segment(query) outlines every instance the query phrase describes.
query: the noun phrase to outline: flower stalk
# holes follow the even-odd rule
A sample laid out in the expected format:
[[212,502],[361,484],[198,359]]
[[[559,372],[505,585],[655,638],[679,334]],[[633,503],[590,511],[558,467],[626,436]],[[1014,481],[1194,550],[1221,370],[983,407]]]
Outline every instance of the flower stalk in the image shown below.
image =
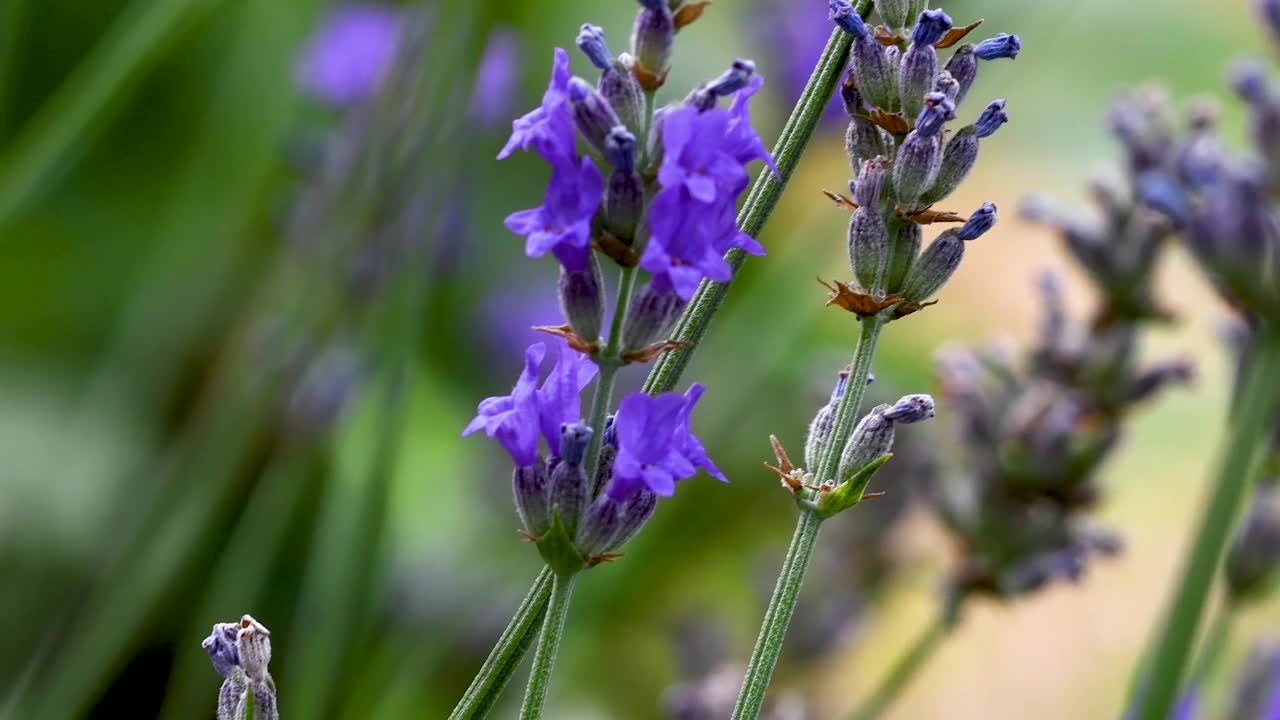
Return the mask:
[[891,705],[919,671],[942,645],[955,623],[951,613],[943,612],[925,629],[893,665],[888,673],[868,699],[850,716],[850,720],[875,720]]
[[1261,469],[1262,450],[1266,446],[1268,425],[1277,413],[1280,394],[1280,335],[1273,329],[1260,335],[1256,354],[1249,362],[1239,396],[1239,403],[1228,428],[1228,439],[1211,496],[1203,514],[1168,614],[1150,660],[1148,681],[1139,698],[1136,720],[1162,720],[1168,716],[1180,687],[1210,588],[1235,522]]
[[549,600],[522,708],[519,716],[521,720],[537,720],[541,717],[567,614],[572,591],[577,574],[565,576],[556,575],[552,581]]

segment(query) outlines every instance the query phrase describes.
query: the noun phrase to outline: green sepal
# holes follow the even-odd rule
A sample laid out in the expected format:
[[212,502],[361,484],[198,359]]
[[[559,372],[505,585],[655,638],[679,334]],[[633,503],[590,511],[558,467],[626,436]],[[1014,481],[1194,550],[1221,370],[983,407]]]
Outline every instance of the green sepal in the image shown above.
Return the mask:
[[549,567],[560,577],[569,577],[582,570],[586,565],[586,561],[577,549],[562,522],[558,510],[553,508],[551,528],[539,538],[535,542],[540,554]]
[[866,488],[874,474],[892,457],[894,453],[886,453],[863,467],[846,482],[829,492],[822,495],[816,505],[816,510],[822,518],[829,518],[859,503],[862,499]]

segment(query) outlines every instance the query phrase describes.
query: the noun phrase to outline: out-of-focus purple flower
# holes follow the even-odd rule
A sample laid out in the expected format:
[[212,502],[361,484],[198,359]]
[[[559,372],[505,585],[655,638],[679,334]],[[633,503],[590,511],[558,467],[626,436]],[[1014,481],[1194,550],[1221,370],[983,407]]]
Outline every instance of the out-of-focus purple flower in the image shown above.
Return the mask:
[[655,287],[674,290],[687,301],[702,278],[723,282],[730,278],[731,270],[721,255],[730,247],[739,247],[754,254],[764,254],[762,245],[737,230],[733,205],[750,180],[743,165],[760,158],[777,172],[771,157],[750,124],[746,103],[764,81],[757,76],[735,95],[728,111],[717,108],[701,112],[688,104],[665,113],[662,135],[664,153],[658,176],[662,189],[656,194],[649,210],[650,239],[639,265],[653,275]]
[[536,402],[538,410],[540,428],[552,451],[558,453],[561,440],[561,424],[580,421],[580,394],[596,375],[597,367],[588,356],[569,347],[563,339],[557,339],[558,356],[555,365],[536,393]]
[[[796,11],[792,3],[782,0],[761,0],[757,12],[746,17],[760,45],[771,53],[773,72],[779,75],[786,101],[793,102],[799,98],[813,70],[814,65],[832,31],[832,23],[820,13]],[[833,98],[828,104],[822,119],[833,123],[848,120],[838,98]]]
[[526,254],[530,257],[540,257],[551,251],[567,269],[580,269],[588,262],[590,250],[590,221],[600,203],[603,192],[603,179],[590,159],[585,157],[578,160],[563,160],[553,163],[552,177],[546,189],[543,206],[514,212],[506,218],[505,225],[511,231],[526,238]]
[[615,421],[617,452],[613,467],[613,478],[607,489],[608,495],[618,501],[625,501],[641,490],[648,490],[660,496],[672,496],[677,481],[693,476],[700,467],[719,480],[728,481],[708,457],[701,443],[691,432],[690,419],[692,410],[705,388],[695,383],[685,394],[665,393],[655,396],[638,393],[629,394],[620,404]]
[[530,287],[511,287],[498,290],[487,296],[483,302],[476,320],[484,329],[486,357],[499,358],[508,358],[516,355],[529,345],[545,339],[546,335],[532,328],[536,326],[556,325],[562,322],[560,309],[556,296],[539,289]]
[[573,122],[567,107],[567,91],[570,78],[568,53],[562,47],[554,50],[552,75],[540,106],[513,121],[513,131],[507,143],[498,154],[498,159],[503,159],[511,155],[517,148],[527,150],[530,146],[551,164],[576,158]]
[[334,105],[347,106],[366,99],[377,91],[397,51],[401,33],[401,14],[395,6],[378,3],[352,3],[338,6],[326,17],[307,43],[301,55],[296,74],[297,83],[305,93]]
[[538,370],[546,351],[546,344],[539,343],[531,346],[526,350],[524,368],[510,395],[488,397],[478,405],[476,417],[464,428],[462,435],[466,436],[479,430],[484,430],[489,437],[495,438],[512,457],[518,467],[532,466],[537,460],[539,419],[537,392]]
[[495,127],[509,111],[510,103],[516,92],[515,85],[521,65],[522,48],[518,37],[511,29],[499,28],[491,32],[476,71],[469,110],[470,115],[486,127]]

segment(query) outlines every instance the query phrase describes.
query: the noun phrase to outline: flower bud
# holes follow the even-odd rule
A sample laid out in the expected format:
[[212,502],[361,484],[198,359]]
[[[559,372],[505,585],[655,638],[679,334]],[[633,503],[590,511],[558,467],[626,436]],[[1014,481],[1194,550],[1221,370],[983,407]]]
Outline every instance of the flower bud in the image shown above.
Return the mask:
[[611,61],[611,65],[602,72],[598,85],[598,90],[612,108],[623,124],[637,137],[642,137],[646,128],[646,103],[643,90],[630,66],[632,59],[628,54]]
[[606,70],[612,65],[613,57],[607,46],[603,29],[596,25],[586,23],[581,26],[580,31],[576,39],[577,46],[588,59],[599,69]]
[[650,176],[656,175],[664,156],[662,132],[665,115],[670,111],[671,106],[664,106],[653,113],[646,142],[646,164],[645,173]]
[[632,299],[622,326],[622,338],[624,350],[640,350],[653,343],[665,338],[672,325],[683,310],[686,304],[673,289],[658,290],[654,288],[652,283],[646,283]]
[[271,658],[270,630],[247,614],[242,616],[236,642],[241,666],[250,680],[256,683],[265,683],[267,678],[267,668]]
[[951,195],[969,174],[976,162],[979,151],[979,143],[973,125],[960,130],[946,145],[934,184],[920,199],[921,205],[931,205]]
[[829,7],[828,18],[845,32],[860,38],[868,33],[865,23],[848,0],[829,0]]
[[845,391],[850,373],[847,369],[841,371],[838,375],[837,380],[829,401],[818,411],[810,425],[804,448],[804,458],[805,466],[810,469],[815,469],[820,461],[819,452],[828,442],[834,427],[835,407]]
[[642,7],[636,17],[631,38],[632,53],[643,68],[652,74],[660,78],[665,74],[668,68],[674,42],[675,28],[673,15],[666,0],[641,0]]
[[636,534],[652,515],[656,507],[657,495],[647,490],[640,490],[623,504],[620,516],[617,534],[612,539],[607,549],[611,551],[620,548]]
[[979,42],[974,49],[974,55],[983,60],[991,60],[1004,58],[1015,59],[1021,50],[1020,36],[1005,33],[1001,33],[993,37]]
[[613,128],[621,124],[621,122],[608,102],[599,92],[586,81],[578,77],[573,77],[568,84],[568,103],[576,128],[588,143],[599,152],[603,153],[605,148],[605,139]]
[[851,117],[845,139],[845,149],[854,173],[859,172],[862,162],[877,157],[891,158],[895,145],[893,138],[877,125],[862,117]]
[[933,417],[935,413],[934,402],[933,398],[926,394],[913,394],[901,398],[891,407],[883,413],[885,418],[894,422],[909,424],[918,422]]
[[920,252],[922,245],[923,227],[913,222],[903,222],[897,224],[897,231],[894,237],[890,238],[890,256],[885,285],[886,293],[893,294],[900,292],[906,277]]
[[588,510],[579,526],[574,544],[583,555],[588,557],[595,556],[607,551],[619,533],[621,528],[623,505],[605,493],[597,497]]
[[864,33],[855,37],[851,53],[852,70],[858,89],[866,102],[875,107],[890,110],[896,106],[897,82],[884,46],[864,27]]
[[941,166],[942,155],[940,133],[947,119],[954,116],[954,105],[941,94],[930,94],[917,122],[916,128],[906,138],[900,147],[894,164],[893,183],[898,208],[909,212],[917,207],[919,198],[933,186]]
[[531,465],[517,467],[513,473],[513,494],[516,511],[527,532],[534,537],[540,537],[550,529],[550,512],[548,478],[544,463],[538,462]]
[[925,301],[937,292],[954,273],[964,255],[964,243],[955,230],[948,230],[934,240],[915,262],[904,280],[901,293],[906,301],[916,303]]
[[958,47],[948,61],[944,69],[958,82],[958,91],[954,101],[958,106],[962,102],[975,82],[978,70],[978,64],[974,45],[966,44]]
[[706,88],[713,96],[726,97],[746,86],[755,74],[755,63],[748,59],[736,59],[727,70],[708,84]]
[[550,504],[568,534],[572,537],[577,529],[580,517],[590,500],[590,492],[585,471],[581,464],[588,444],[593,433],[591,428],[581,423],[566,423],[561,426],[560,460],[550,472]]
[[909,0],[875,0],[875,7],[879,16],[891,30],[905,27],[909,19],[915,16],[910,14],[911,9]]
[[202,646],[207,652],[214,668],[223,678],[228,677],[232,670],[240,665],[240,660],[237,645],[237,638],[240,626],[236,623],[219,623],[213,625],[210,636],[202,641]]
[[591,486],[591,494],[594,498],[600,495],[611,479],[613,462],[616,455],[616,434],[613,429],[613,417],[609,416],[606,420],[598,462],[598,466]]
[[999,127],[1009,121],[1008,115],[1005,111],[1006,103],[1005,99],[996,99],[990,103],[975,123],[973,127],[976,136],[981,139],[993,135]]
[[993,203],[985,202],[979,209],[974,212],[966,223],[957,231],[957,235],[964,241],[974,240],[986,233],[997,223],[997,208]]
[[888,232],[881,214],[879,204],[887,172],[887,161],[878,157],[863,163],[861,171],[854,187],[854,194],[859,207],[851,216],[848,229],[847,246],[849,260],[852,271],[865,291],[879,290],[888,260]]
[[959,83],[951,75],[948,71],[942,70],[935,76],[933,92],[942,94],[954,103],[959,91]]
[[932,91],[938,71],[937,53],[933,46],[951,27],[951,19],[940,9],[922,12],[914,29],[912,43],[902,56],[898,72],[898,87],[903,115],[908,118],[916,117],[924,107],[925,95]]
[[600,335],[605,300],[601,273],[598,262],[594,254],[588,254],[586,261],[579,267],[561,266],[558,285],[558,293],[560,308],[567,323],[575,335],[589,342],[596,342]]
[[894,422],[884,416],[884,412],[889,409],[890,405],[880,405],[875,408],[859,422],[843,449],[840,459],[838,473],[839,483],[848,482],[858,471],[892,450],[894,438]]

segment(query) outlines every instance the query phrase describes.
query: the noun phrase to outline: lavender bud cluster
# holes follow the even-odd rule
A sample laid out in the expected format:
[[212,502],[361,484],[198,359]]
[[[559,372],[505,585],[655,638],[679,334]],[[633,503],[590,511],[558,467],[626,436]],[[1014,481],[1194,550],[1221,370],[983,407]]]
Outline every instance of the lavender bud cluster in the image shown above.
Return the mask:
[[[663,340],[701,281],[729,281],[732,271],[722,255],[732,247],[763,255],[763,246],[737,229],[734,204],[749,183],[747,164],[760,159],[772,169],[774,163],[750,123],[747,104],[763,83],[750,60],[739,60],[677,102],[648,113],[654,92],[665,83],[676,33],[698,17],[703,4],[642,0],[633,26],[629,51],[614,56],[603,28],[589,23],[580,27],[575,42],[596,76],[594,81],[571,74],[569,52],[555,49],[551,78],[538,107],[514,121],[512,135],[497,157],[502,160],[518,150],[533,150],[551,167],[542,205],[510,214],[505,227],[525,238],[528,257],[554,256],[560,266],[558,295],[565,325],[546,329],[560,339],[527,348],[524,369],[510,395],[484,399],[463,435],[482,430],[498,441],[514,460],[513,487],[516,508],[525,532],[554,570],[564,576],[608,558],[637,532],[654,510],[658,497],[672,495],[677,481],[693,476],[699,468],[724,481],[689,426],[692,410],[704,388],[696,383],[685,393],[629,394],[607,415],[615,371],[627,364],[646,361],[672,346]],[[611,328],[605,329],[605,265],[619,268],[619,291]],[[596,379],[592,417],[582,417],[580,393]],[[556,363],[539,383],[543,358],[553,353]],[[636,289],[636,275],[643,270],[648,278]]]
[[983,235],[996,221],[996,207],[986,202],[960,229],[943,232],[921,252],[924,223],[964,221],[957,215],[932,210],[934,205],[952,195],[977,163],[980,142],[1008,121],[1005,100],[992,100],[973,122],[950,134],[947,125],[958,117],[958,108],[977,78],[979,61],[1016,57],[1022,46],[1017,36],[1003,34],[975,45],[961,44],[944,63],[937,52],[957,45],[974,26],[956,29],[945,11],[925,8],[923,2],[898,0],[875,3],[884,26],[872,27],[845,0],[830,0],[830,18],[853,37],[849,69],[840,92],[849,118],[845,147],[854,175],[852,205],[857,206],[849,225],[849,261],[862,297],[860,314],[874,314],[890,299],[899,304],[898,317],[914,311],[936,294],[957,269],[967,243]]
[[242,720],[248,717],[265,720],[279,720],[275,685],[268,671],[271,654],[270,631],[249,615],[244,615],[238,623],[220,623],[213,626],[211,633],[202,643],[215,669],[224,679],[218,698],[217,720]]

